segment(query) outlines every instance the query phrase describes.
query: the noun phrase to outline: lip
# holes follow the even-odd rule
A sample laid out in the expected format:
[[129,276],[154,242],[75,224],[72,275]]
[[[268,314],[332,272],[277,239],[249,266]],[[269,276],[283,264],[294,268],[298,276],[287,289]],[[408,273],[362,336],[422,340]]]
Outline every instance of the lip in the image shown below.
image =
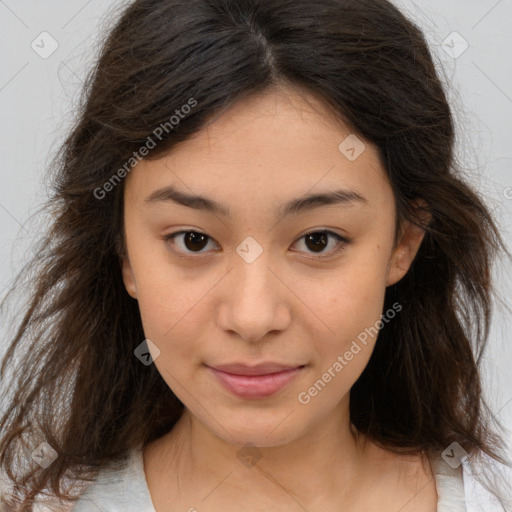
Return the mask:
[[265,398],[273,395],[281,390],[295,378],[305,367],[305,365],[295,366],[284,365],[276,363],[265,363],[255,366],[249,366],[242,364],[218,365],[214,367],[207,366],[210,371],[223,386],[225,388],[232,393],[242,398]]
[[305,365],[289,365],[272,362],[265,362],[255,365],[249,365],[242,363],[234,363],[211,366],[211,368],[224,372],[236,375],[255,376],[261,376],[298,368]]

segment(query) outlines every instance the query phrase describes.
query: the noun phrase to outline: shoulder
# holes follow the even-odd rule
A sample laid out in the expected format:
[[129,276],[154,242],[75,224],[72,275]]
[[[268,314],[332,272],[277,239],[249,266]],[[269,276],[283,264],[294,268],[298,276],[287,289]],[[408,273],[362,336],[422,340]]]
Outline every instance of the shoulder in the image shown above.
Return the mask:
[[[479,512],[483,510],[487,512],[500,512],[512,510],[512,468],[504,465],[482,453],[480,456],[466,459],[462,462],[465,495],[467,512]],[[489,486],[498,493],[504,505],[502,506],[494,493],[486,487]]]
[[124,458],[114,462],[99,472],[97,477],[86,489],[72,507],[71,512],[154,512],[144,475],[141,450],[134,448]]
[[[440,511],[449,510],[460,510],[466,512],[504,512],[512,509],[512,469],[483,454],[474,455],[470,458],[466,456],[463,460],[456,463],[450,463],[450,459],[444,459],[440,453],[430,454],[430,460],[433,473],[435,477],[437,493],[439,498],[438,506]],[[503,503],[501,504],[493,491],[497,492]]]

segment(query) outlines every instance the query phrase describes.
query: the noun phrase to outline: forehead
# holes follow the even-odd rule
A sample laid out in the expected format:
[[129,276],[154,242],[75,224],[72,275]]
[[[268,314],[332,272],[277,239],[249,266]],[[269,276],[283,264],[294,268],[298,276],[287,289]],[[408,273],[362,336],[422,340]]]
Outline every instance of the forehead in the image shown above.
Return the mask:
[[264,203],[277,205],[310,192],[341,189],[354,191],[376,206],[383,201],[389,201],[391,190],[376,148],[354,133],[336,117],[334,113],[314,97],[307,94],[281,90],[253,96],[241,101],[212,120],[194,136],[176,146],[165,156],[156,160],[142,160],[127,177],[127,194],[131,200],[143,204],[148,195],[160,188],[171,185],[192,194],[218,198],[219,203],[262,208]]

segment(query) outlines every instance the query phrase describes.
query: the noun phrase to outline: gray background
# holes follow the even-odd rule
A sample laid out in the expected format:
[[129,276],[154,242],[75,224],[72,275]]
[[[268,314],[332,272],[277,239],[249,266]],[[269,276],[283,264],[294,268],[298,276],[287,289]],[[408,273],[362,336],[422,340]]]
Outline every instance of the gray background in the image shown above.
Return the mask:
[[[86,71],[95,59],[99,36],[109,27],[104,15],[125,2],[103,2],[99,0],[77,0],[37,2],[33,0],[0,0],[0,37],[2,61],[0,72],[1,153],[0,220],[0,297],[33,250],[31,243],[42,234],[44,219],[28,219],[48,196],[46,166],[71,125],[76,104]],[[508,246],[512,251],[512,174],[510,170],[512,154],[511,134],[512,96],[512,0],[439,0],[417,1],[396,1],[424,30],[449,90],[449,97],[455,111],[459,130],[458,155],[464,161],[468,176],[484,195],[498,219]],[[512,352],[510,315],[504,306],[495,311],[490,342],[484,366],[485,384],[491,406],[503,423],[512,430]],[[510,265],[504,263],[495,270],[500,293],[509,307],[512,302]],[[5,348],[5,318],[2,317],[0,351]],[[48,56],[52,44],[58,44],[58,48]]]

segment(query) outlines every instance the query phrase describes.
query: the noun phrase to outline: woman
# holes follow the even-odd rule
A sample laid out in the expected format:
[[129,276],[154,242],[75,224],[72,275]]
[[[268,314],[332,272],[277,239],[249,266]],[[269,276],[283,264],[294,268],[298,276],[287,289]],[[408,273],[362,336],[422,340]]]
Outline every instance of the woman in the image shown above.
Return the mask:
[[[418,511],[469,510],[467,477],[479,459],[507,465],[498,429],[491,429],[481,393],[478,363],[487,338],[491,301],[490,264],[503,243],[485,203],[458,175],[453,156],[454,136],[451,112],[422,33],[388,2],[380,0],[173,1],[137,0],[128,7],[107,39],[86,88],[80,119],[56,159],[55,195],[48,206],[55,220],[34,262],[38,275],[30,305],[2,366],[2,375],[28,333],[34,336],[17,369],[16,393],[1,421],[0,463],[14,484],[9,503],[27,511],[43,489],[70,507],[71,487],[81,495],[73,511],[275,510]],[[480,478],[505,511],[506,499],[485,477]]]

